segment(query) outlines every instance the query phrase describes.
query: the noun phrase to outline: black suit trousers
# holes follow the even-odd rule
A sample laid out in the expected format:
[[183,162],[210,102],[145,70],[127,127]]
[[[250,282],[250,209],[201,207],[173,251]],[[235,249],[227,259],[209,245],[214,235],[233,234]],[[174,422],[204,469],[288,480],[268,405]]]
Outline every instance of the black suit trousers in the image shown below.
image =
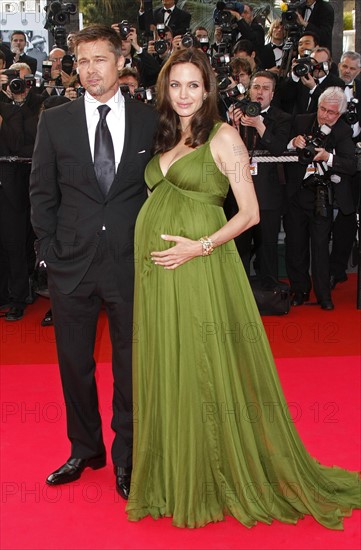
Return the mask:
[[48,283],[54,320],[60,371],[67,412],[67,431],[71,444],[71,456],[79,458],[88,458],[105,452],[101,422],[98,406],[98,398],[95,374],[94,350],[98,317],[103,302],[107,313],[113,352],[112,365],[114,382],[113,391],[113,408],[112,427],[115,432],[115,437],[112,448],[112,460],[116,466],[129,467],[132,463],[132,375],[131,355],[133,334],[132,317],[133,304],[124,300],[119,291],[120,279],[118,275],[120,267],[115,254],[109,248],[104,230],[95,257],[83,279],[73,292],[66,295],[60,292],[52,280],[51,271],[48,270]]
[[262,278],[271,276],[278,279],[278,237],[280,228],[281,214],[281,209],[271,210],[264,210],[260,209],[260,223],[244,232],[235,239],[236,245],[244,266],[246,273],[250,276],[250,263],[252,254],[255,253],[257,262],[256,273]]
[[12,305],[20,307],[25,307],[27,298],[29,293],[29,274],[31,270],[28,264],[28,245],[29,233],[31,232],[30,223],[29,209],[16,209],[8,198],[3,188],[0,188],[0,249],[1,247],[0,260],[1,269],[0,278],[0,290],[1,294],[0,299],[6,301],[10,297]]
[[311,288],[311,278],[309,272],[311,252],[311,269],[313,288],[318,301],[330,300],[330,287],[329,278],[330,274],[329,263],[329,238],[332,221],[332,211],[331,206],[327,217],[315,216],[312,203],[309,199],[311,191],[300,189],[290,201],[288,209],[284,219],[284,223],[286,235],[286,248],[285,252],[287,273],[290,281],[292,292],[308,292]]

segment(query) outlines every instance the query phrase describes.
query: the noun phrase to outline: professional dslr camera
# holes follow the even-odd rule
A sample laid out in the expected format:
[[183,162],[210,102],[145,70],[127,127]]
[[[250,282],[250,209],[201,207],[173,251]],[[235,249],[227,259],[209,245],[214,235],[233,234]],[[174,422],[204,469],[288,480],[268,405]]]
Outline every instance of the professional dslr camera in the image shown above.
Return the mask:
[[315,150],[317,148],[324,147],[327,137],[331,131],[331,127],[325,124],[316,131],[315,135],[311,136],[312,137],[304,136],[306,143],[305,148],[299,150],[298,159],[301,164],[307,165],[313,162],[314,158],[317,153]]
[[281,9],[282,13],[281,17],[282,25],[287,29],[293,28],[298,26],[297,20],[297,16],[298,10],[306,4],[306,0],[300,0],[296,1],[292,0],[289,2],[281,2]]
[[30,74],[24,76],[24,79],[20,78],[20,71],[13,69],[8,69],[1,72],[8,77],[8,84],[3,84],[3,89],[5,89],[8,85],[10,90],[15,95],[24,93],[28,89],[35,86],[36,82],[34,75]]
[[225,90],[227,87],[231,85],[231,81],[228,77],[232,74],[232,70],[229,64],[231,59],[229,54],[215,53],[212,58],[212,66],[216,73],[216,77],[218,88],[221,91]]
[[[314,192],[315,196],[314,209],[314,215],[320,217],[328,217],[330,213],[330,209],[333,202],[332,189],[331,181],[327,174],[322,176],[315,174],[303,180],[303,186],[305,189],[309,189]],[[334,177],[338,178],[335,183],[340,181],[340,177],[335,175]]]
[[258,102],[250,101],[249,99],[243,98],[243,99],[235,102],[234,105],[234,109],[241,109],[242,113],[245,115],[252,117],[256,117],[260,115],[262,108],[261,109],[261,104]]
[[359,102],[357,98],[351,98],[349,102],[348,100],[347,106],[347,110],[344,116],[346,122],[351,125],[356,124],[358,121],[357,105]]
[[297,59],[295,64],[292,69],[294,74],[298,77],[302,77],[308,74],[312,75],[315,70],[323,71],[327,75],[329,71],[329,64],[327,61],[318,63],[315,59],[309,56],[305,56]]
[[159,39],[154,42],[154,48],[155,50],[158,55],[163,55],[168,50],[169,42],[169,41],[165,39],[165,25],[163,24],[157,24],[156,28]]

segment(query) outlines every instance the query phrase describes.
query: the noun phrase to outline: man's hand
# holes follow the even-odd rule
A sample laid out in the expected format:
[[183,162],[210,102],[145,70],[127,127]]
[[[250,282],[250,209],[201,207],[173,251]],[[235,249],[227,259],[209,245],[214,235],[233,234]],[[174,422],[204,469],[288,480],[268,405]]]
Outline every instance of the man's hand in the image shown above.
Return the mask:
[[307,27],[308,21],[307,23],[299,12],[297,12],[297,24],[298,24],[303,27]]
[[304,136],[303,135],[299,135],[295,137],[292,142],[293,147],[301,149],[305,148],[306,144],[306,140]]
[[73,87],[67,87],[65,91],[65,97],[69,98],[69,99],[73,100],[77,98],[77,93],[75,88]]
[[310,73],[305,76],[301,77],[300,79],[303,85],[304,85],[311,90],[317,86],[317,85],[312,75]]
[[131,26],[130,31],[127,36],[127,39],[130,40],[131,43],[133,47],[136,51],[140,50],[140,47],[137,40],[137,33],[135,28]]
[[241,118],[241,122],[242,126],[253,127],[255,128],[261,137],[262,137],[264,132],[266,128],[263,122],[263,117],[260,116],[252,117],[242,114]]
[[314,161],[323,161],[327,162],[330,156],[330,153],[323,148],[315,148],[315,151],[317,151],[317,153],[314,158]]

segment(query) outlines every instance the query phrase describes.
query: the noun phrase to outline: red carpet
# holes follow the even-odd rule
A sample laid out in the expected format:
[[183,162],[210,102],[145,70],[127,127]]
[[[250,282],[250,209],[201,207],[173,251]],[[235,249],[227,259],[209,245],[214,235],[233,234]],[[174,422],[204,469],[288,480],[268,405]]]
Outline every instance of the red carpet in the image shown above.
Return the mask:
[[[86,470],[79,482],[51,489],[44,484],[44,477],[68,457],[69,449],[65,426],[65,412],[55,355],[52,328],[40,328],[40,321],[50,302],[40,298],[28,311],[23,320],[17,323],[0,322],[1,338],[1,534],[0,547],[4,550],[143,549],[235,549],[355,550],[360,548],[361,511],[354,511],[352,517],[345,519],[343,532],[328,531],[308,516],[294,527],[275,522],[270,526],[260,524],[249,530],[230,518],[220,524],[211,524],[199,530],[183,530],[172,527],[170,519],[154,521],[149,518],[135,524],[127,521],[124,511],[125,503],[116,495],[110,457],[107,467],[98,471]],[[291,414],[309,452],[326,465],[336,464],[352,470],[360,470],[360,312],[355,309],[356,277],[334,292],[335,312],[325,312],[313,306],[292,309],[288,316],[263,318],[275,354],[278,369]],[[99,394],[106,444],[109,451],[112,439],[110,426],[112,381],[109,360],[109,346],[105,320],[102,316],[97,344]]]

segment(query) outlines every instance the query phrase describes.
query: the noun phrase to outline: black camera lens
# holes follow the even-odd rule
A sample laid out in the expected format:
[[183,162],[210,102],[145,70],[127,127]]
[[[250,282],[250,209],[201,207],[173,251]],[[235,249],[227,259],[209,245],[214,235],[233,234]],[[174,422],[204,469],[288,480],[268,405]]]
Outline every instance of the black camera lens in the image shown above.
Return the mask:
[[162,55],[165,53],[166,53],[168,46],[168,42],[165,40],[159,40],[154,42],[154,48],[156,52],[158,55]]
[[311,71],[312,66],[310,61],[304,59],[300,59],[294,66],[292,70],[294,74],[298,77],[302,77],[310,73]]
[[24,80],[20,78],[16,78],[12,80],[11,80],[9,84],[9,88],[12,93],[15,94],[23,94],[26,88],[26,85]]

